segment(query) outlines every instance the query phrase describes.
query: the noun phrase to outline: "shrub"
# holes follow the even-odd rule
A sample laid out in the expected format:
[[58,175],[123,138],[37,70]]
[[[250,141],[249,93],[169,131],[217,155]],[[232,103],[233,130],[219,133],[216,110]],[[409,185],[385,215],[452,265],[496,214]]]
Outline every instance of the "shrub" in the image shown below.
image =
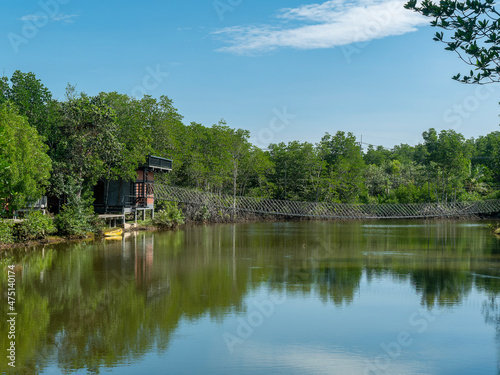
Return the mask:
[[71,204],[63,205],[61,212],[56,216],[55,221],[59,234],[63,235],[81,237],[86,237],[89,232],[99,232],[102,228],[102,223],[94,212],[94,208],[90,199],[80,198],[75,198]]
[[50,216],[44,215],[39,211],[34,211],[29,213],[21,223],[16,226],[16,236],[19,241],[32,240],[43,239],[49,234],[55,233],[57,230],[53,220]]
[[9,244],[14,242],[13,228],[14,224],[12,222],[0,219],[0,243],[5,244]]
[[88,232],[92,232],[93,229],[90,223],[89,217],[92,213],[90,210],[86,209],[82,211],[82,210],[77,207],[70,205],[64,205],[62,208],[61,213],[56,216],[55,222],[59,233],[63,235],[82,237],[86,236]]
[[196,220],[204,222],[210,219],[211,215],[209,210],[207,206],[206,205],[202,205],[197,213]]
[[180,210],[175,203],[171,202],[163,202],[163,208],[155,214],[155,217],[153,223],[158,226],[162,228],[172,228],[182,224],[184,224],[184,216]]
[[154,225],[154,224],[153,220],[149,219],[145,219],[147,220],[137,220],[136,222],[138,226],[143,227],[153,227]]

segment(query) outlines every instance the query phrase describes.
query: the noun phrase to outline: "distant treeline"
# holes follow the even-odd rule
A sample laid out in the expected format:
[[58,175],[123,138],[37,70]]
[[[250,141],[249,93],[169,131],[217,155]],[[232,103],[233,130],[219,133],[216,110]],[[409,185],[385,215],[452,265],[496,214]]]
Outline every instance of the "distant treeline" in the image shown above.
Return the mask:
[[173,173],[164,176],[167,183],[220,193],[294,200],[361,203],[458,201],[465,200],[478,200],[497,197],[500,173],[500,132],[496,131],[476,139],[466,139],[454,130],[444,130],[438,133],[432,128],[423,133],[423,142],[415,146],[402,144],[390,150],[371,146],[364,152],[353,134],[340,131],[328,133],[316,144],[296,141],[269,145],[266,151],[251,144],[249,130],[231,128],[223,120],[209,127],[193,122],[186,125],[170,99],[164,95],[158,99],[148,96],[139,99],[113,92],[90,96],[76,91],[74,86],[67,85],[65,101],[54,100],[50,91],[33,74],[16,71],[10,79],[0,78],[0,200],[3,209],[20,207],[44,194],[55,196],[78,197],[87,192],[101,179],[133,178],[137,167],[149,154],[174,159]]

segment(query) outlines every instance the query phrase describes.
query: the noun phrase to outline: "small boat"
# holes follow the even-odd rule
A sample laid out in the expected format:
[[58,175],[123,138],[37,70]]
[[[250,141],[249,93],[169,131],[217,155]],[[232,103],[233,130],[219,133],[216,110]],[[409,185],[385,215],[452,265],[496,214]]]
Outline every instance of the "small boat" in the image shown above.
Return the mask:
[[105,237],[115,237],[122,236],[123,232],[124,231],[120,228],[112,231],[106,232],[104,234]]

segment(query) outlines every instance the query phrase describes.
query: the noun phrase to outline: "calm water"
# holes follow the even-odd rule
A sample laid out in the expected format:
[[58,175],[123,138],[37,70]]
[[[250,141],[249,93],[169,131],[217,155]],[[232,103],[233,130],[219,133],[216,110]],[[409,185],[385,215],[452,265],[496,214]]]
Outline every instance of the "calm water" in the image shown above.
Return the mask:
[[21,374],[310,374],[500,374],[500,242],[485,229],[485,222],[444,221],[357,221],[353,222],[297,222],[189,227],[175,232],[137,234],[118,240],[48,247],[32,252],[20,251],[4,253],[1,259],[2,317],[0,321],[1,347],[0,371],[9,371],[5,354],[9,348],[7,334],[7,265],[16,265],[16,370]]

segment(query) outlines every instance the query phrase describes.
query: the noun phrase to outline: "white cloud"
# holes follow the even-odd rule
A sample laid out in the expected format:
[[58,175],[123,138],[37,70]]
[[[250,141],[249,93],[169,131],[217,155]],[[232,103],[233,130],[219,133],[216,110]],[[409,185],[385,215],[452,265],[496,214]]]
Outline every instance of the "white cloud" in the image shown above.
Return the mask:
[[[245,363],[256,364],[254,363],[267,364],[270,368],[275,367],[286,370],[290,373],[321,375],[339,374],[362,375],[375,373],[386,374],[412,374],[421,373],[422,364],[406,358],[402,355],[395,358],[391,357],[378,346],[374,356],[357,352],[352,352],[347,348],[338,347],[334,348],[316,346],[286,345],[277,346],[259,342],[245,342],[241,348],[236,353]],[[432,365],[426,363],[426,370],[432,370]],[[381,366],[378,360],[383,364]]]
[[74,23],[74,18],[78,17],[78,15],[72,14],[67,14],[59,13],[53,16],[49,17],[49,15],[42,12],[41,12],[37,14],[29,14],[24,16],[20,18],[21,21],[28,22],[32,22],[36,23],[36,22],[49,19],[53,22]]
[[30,15],[26,15],[20,18],[21,21],[25,21],[34,22],[39,21],[43,19],[47,19],[49,17],[45,15],[41,15],[29,14]]
[[363,42],[395,35],[401,35],[409,32],[416,31],[417,26],[424,25],[429,22],[426,18],[414,12],[404,9],[405,0],[363,0],[359,1],[343,0],[331,0],[323,3],[306,5],[296,8],[289,8],[280,10],[277,19],[282,21],[274,25],[258,25],[230,27],[218,30],[213,33],[223,38],[229,46],[221,48],[217,51],[239,54],[252,54],[271,51],[281,47],[304,49],[330,48],[359,42]]
[[64,23],[74,23],[74,18],[78,17],[78,15],[72,14],[64,14],[60,13],[53,17],[52,16],[52,20],[55,21],[60,21]]

